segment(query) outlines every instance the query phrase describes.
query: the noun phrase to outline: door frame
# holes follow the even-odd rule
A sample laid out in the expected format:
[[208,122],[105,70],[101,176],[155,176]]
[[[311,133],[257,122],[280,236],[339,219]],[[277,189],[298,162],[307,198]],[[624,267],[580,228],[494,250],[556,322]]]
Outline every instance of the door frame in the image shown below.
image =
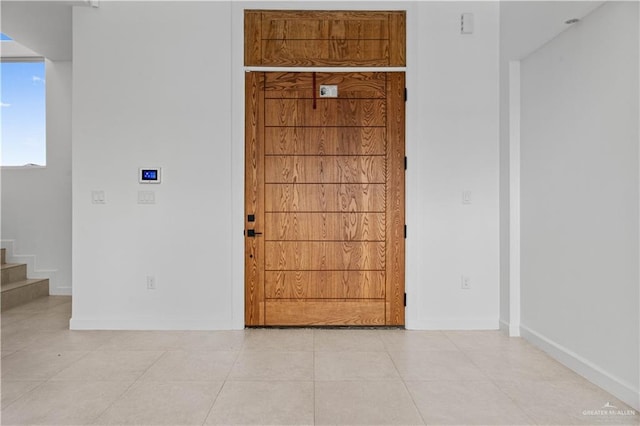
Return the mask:
[[[405,326],[406,316],[406,220],[405,216],[406,194],[406,115],[405,111],[406,93],[406,72],[383,72],[377,69],[373,72],[384,74],[386,83],[386,128],[385,209],[385,295],[384,322],[377,326]],[[244,234],[254,229],[253,220],[246,219],[248,215],[264,216],[264,192],[260,192],[260,187],[264,190],[264,176],[256,176],[255,171],[264,172],[264,114],[265,92],[260,87],[266,74],[274,71],[253,71],[246,74],[245,85],[245,169],[244,186],[245,206],[254,205],[244,211]],[[252,326],[266,326],[266,299],[264,286],[265,272],[264,267],[265,239],[244,235],[244,257],[245,279],[244,285],[245,319]],[[249,167],[251,158],[246,157],[253,152],[254,167]],[[260,222],[259,227],[263,233],[265,224]],[[247,305],[248,299],[255,299],[252,304]],[[372,325],[365,323],[343,325]],[[333,74],[338,72],[332,70],[327,72]],[[304,73],[296,70],[289,72]]]
[[[230,176],[233,200],[230,210],[230,230],[232,234],[232,261],[230,265],[232,284],[229,297],[231,308],[230,316],[233,329],[240,330],[245,328],[244,316],[245,312],[244,300],[245,282],[244,272],[245,248],[244,233],[245,141],[245,71],[269,71],[275,68],[259,67],[248,67],[244,65],[244,11],[247,9],[275,7],[293,10],[319,10],[318,4],[294,2],[286,3],[234,3],[230,5],[230,14],[232,33],[230,46],[232,61],[230,68],[230,78],[232,82],[230,89],[232,118],[231,125],[231,137],[233,141],[230,154],[231,164]],[[405,72],[405,83],[408,88],[417,87],[419,81],[417,76],[421,75],[417,46],[410,34],[415,34],[419,24],[417,20],[416,3],[387,1],[373,5],[365,3],[350,4],[350,10],[402,10],[406,12],[407,37],[406,58],[411,67],[375,67],[379,72]],[[416,294],[415,284],[420,276],[419,259],[416,254],[420,251],[419,241],[408,237],[405,241],[405,291],[409,300],[405,309],[405,328],[414,329],[420,325],[416,323],[418,308],[417,303],[411,303],[412,295]],[[419,139],[419,129],[415,126],[419,121],[414,108],[410,108],[413,100],[410,95],[405,105],[405,151],[409,157],[419,148],[414,142]],[[411,193],[420,186],[410,166],[405,174],[405,194]],[[417,215],[410,208],[410,197],[405,197],[405,218],[407,223],[420,226]],[[297,71],[333,71],[348,70],[340,67],[299,67]],[[348,71],[374,71],[368,67],[349,67]],[[292,68],[278,67],[278,71],[294,70]]]

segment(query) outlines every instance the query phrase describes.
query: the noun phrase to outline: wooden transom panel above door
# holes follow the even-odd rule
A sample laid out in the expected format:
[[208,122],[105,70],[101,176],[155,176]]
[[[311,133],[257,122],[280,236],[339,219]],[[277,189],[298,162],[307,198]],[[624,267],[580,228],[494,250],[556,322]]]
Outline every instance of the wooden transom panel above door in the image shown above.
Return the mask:
[[[245,321],[248,326],[271,325],[404,325],[404,126],[405,120],[404,73],[364,72],[327,73],[299,72],[247,72],[246,77],[245,254]],[[320,97],[319,87],[336,87],[337,97]]]
[[406,63],[405,56],[406,48],[405,11],[272,11],[246,10],[245,15],[245,66],[317,66],[404,67]]

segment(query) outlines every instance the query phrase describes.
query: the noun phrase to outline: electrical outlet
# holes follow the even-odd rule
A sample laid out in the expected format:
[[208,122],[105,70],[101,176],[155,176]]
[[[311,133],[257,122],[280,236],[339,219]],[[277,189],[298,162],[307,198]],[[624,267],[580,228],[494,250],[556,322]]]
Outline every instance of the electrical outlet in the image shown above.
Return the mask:
[[461,278],[461,288],[464,289],[469,289],[471,288],[471,284],[470,277],[462,275]]
[[463,190],[462,193],[462,203],[463,205],[467,205],[472,204],[472,191],[470,190]]
[[156,280],[154,276],[147,276],[147,289],[150,290],[155,290],[156,288]]

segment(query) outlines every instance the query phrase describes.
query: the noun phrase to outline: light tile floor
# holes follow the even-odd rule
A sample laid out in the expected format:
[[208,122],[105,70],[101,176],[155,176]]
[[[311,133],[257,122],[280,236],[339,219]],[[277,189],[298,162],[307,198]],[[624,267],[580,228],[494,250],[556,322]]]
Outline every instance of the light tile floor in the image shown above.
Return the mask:
[[499,332],[423,332],[398,330],[256,329],[241,331],[199,332],[68,331],[71,303],[69,297],[48,297],[2,313],[2,353],[1,406],[2,424],[81,425],[105,424],[184,425],[245,424],[412,424],[499,425],[640,424],[640,415],[587,415],[607,404],[632,412],[631,408],[577,375],[521,339],[506,337]]

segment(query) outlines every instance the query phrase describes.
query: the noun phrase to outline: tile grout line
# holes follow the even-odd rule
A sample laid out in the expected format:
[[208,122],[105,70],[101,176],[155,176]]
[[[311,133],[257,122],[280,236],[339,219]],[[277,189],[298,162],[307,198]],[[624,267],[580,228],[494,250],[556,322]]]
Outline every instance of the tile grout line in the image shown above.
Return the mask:
[[529,415],[525,410],[517,401],[504,391],[498,383],[496,379],[487,373],[465,353],[465,355],[473,365],[477,367],[487,377],[488,381],[498,389],[500,393],[506,396],[524,415],[529,420],[531,425],[537,425],[539,424],[536,419]]
[[[528,400],[521,400],[520,404],[506,392],[510,389],[508,386],[500,386],[501,383],[513,382],[518,383],[511,375],[505,376],[506,380],[500,380],[502,371],[494,371],[491,365],[486,366],[482,368],[483,362],[483,358],[471,357],[477,353],[479,348],[480,352],[485,351],[497,357],[510,354],[512,349],[518,349],[511,340],[505,344],[501,341],[494,342],[490,339],[488,347],[486,341],[459,339],[457,345],[452,337],[444,333],[442,334],[451,344],[455,351],[464,353],[462,359],[468,362],[482,373],[482,377],[473,381],[482,382],[493,385],[498,388],[498,399],[500,395],[508,397],[505,401],[509,401],[523,413],[522,424],[538,424],[536,419],[522,408],[527,407]],[[406,392],[408,392],[415,409],[418,411],[419,417],[414,420],[418,421],[421,420],[423,424],[427,424],[426,419],[430,413],[429,408],[431,405],[424,406],[427,410],[424,415],[420,410],[413,393],[409,390],[408,383],[415,383],[410,379],[413,368],[409,368],[408,371],[407,379],[400,374],[399,365],[402,365],[402,357],[397,364],[391,353],[398,353],[402,351],[394,351],[394,349],[402,349],[391,345],[387,346],[384,333],[377,330],[375,334],[377,340],[382,340],[383,350],[391,360],[394,368],[403,384]],[[157,358],[150,363],[147,367],[139,370],[142,373],[132,378],[132,382],[127,386],[123,386],[124,390],[116,395],[104,410],[100,411],[93,420],[95,422],[108,411],[113,409],[114,405],[124,400],[126,395],[134,386],[140,382],[146,382],[143,378],[148,372],[151,369],[172,350],[159,350]],[[235,367],[238,365],[239,359],[246,347],[246,338],[249,334],[246,330],[239,348],[232,351],[235,355],[230,367],[225,374],[220,375],[222,384],[212,398],[209,409],[205,416],[202,425],[206,424],[209,417],[213,411],[217,401],[225,387],[229,382],[233,382],[231,375]],[[317,329],[313,329],[311,334],[312,348],[312,383],[313,387],[312,392],[312,407],[313,411],[312,420],[312,424],[316,424],[319,419],[316,418],[316,410],[317,406],[316,401],[316,385],[324,381],[318,381],[316,369],[316,359],[318,354],[322,355],[324,351],[319,351],[319,347],[322,343],[322,335]],[[31,395],[45,384],[52,383],[59,383],[59,381],[52,379],[68,368],[72,367],[93,353],[104,352],[97,349],[109,343],[107,343],[87,351],[78,358],[69,365],[52,374],[48,379],[42,380],[16,380],[24,382],[37,382],[35,387],[21,395],[2,409],[8,408],[26,396]],[[22,349],[14,350],[8,355],[12,357],[18,357],[24,353],[35,352]],[[73,380],[77,382],[93,383],[99,385],[100,380]],[[35,328],[27,330],[30,332],[55,332],[58,330],[41,330]],[[555,376],[541,381],[548,383],[555,383],[559,382]],[[368,379],[354,379],[348,380],[340,380],[338,381],[350,382],[368,381]],[[250,379],[238,381],[253,381],[270,382],[270,379]],[[465,383],[470,375],[466,375],[461,378],[463,379],[451,380],[457,382],[461,381]],[[296,343],[293,352],[302,352]],[[62,350],[58,351],[52,350],[46,350],[49,352],[63,353],[68,351]],[[339,353],[344,351],[338,350],[331,350],[327,353]],[[283,353],[292,352],[291,350],[274,350]],[[50,318],[57,318],[63,313],[57,313]],[[427,348],[433,349],[434,344],[428,343]],[[105,340],[109,342],[113,339],[106,335]],[[573,383],[573,381],[562,379],[563,382]],[[357,350],[355,352],[370,352],[367,350]],[[418,354],[423,351],[414,351],[410,350],[405,352],[418,352]],[[181,350],[189,351],[183,345]],[[274,349],[256,352],[270,352]],[[418,397],[422,394],[418,392],[414,395]],[[297,380],[286,380],[293,382],[299,381]],[[482,351],[483,343],[486,348]],[[432,399],[427,403],[432,404]],[[211,351],[205,350],[201,352],[209,352]],[[436,341],[435,347],[439,346]],[[361,332],[358,336],[363,336]],[[266,343],[270,343],[269,338]],[[352,343],[347,343],[351,347]],[[351,350],[343,352],[353,352]],[[205,400],[205,404],[209,402]],[[427,382],[431,380],[424,380]]]
[[[9,407],[26,396],[42,386],[48,382],[49,381],[41,381],[39,384],[32,389],[26,392],[7,405],[2,404],[1,410],[0,413],[4,411],[7,407]],[[1,422],[1,414],[0,416],[0,424]]]
[[[427,425],[427,421],[416,403],[415,399],[409,388],[405,379],[400,372],[398,366],[392,356],[388,346],[382,337],[383,336],[378,336],[382,342],[382,346],[384,347],[385,352],[391,361],[391,364],[393,364],[393,368],[395,368],[399,378],[408,394],[412,404],[418,414],[423,425]],[[379,329],[378,334],[381,334],[380,331]]]
[[[20,400],[46,384],[51,383],[62,383],[66,381],[56,381],[52,379],[70,367],[88,356],[92,353],[96,352],[96,349],[92,350],[82,351],[76,351],[78,352],[86,352],[86,353],[70,364],[62,368],[47,379],[42,381],[39,385],[32,389],[26,392],[14,401],[7,406],[10,406]],[[95,417],[90,420],[94,422],[116,401],[114,400],[105,410],[101,412]],[[121,395],[116,398],[116,400],[120,398],[135,382],[132,382],[123,392]],[[52,352],[77,352],[72,350],[68,351],[49,351]],[[30,352],[25,350],[18,350],[13,353],[24,352]],[[59,330],[51,330],[52,333]],[[53,306],[63,305],[62,303]],[[32,318],[33,317],[23,320],[25,321]],[[2,407],[3,411],[7,407]],[[68,314],[63,315],[68,317]],[[32,352],[39,352],[37,351],[29,351]],[[85,382],[92,382],[90,381],[82,381]],[[29,345],[25,346],[26,349]],[[52,317],[55,315],[51,315]]]
[[222,381],[222,383],[220,387],[212,401],[208,411],[204,418],[202,425],[204,426],[212,412],[216,402],[226,385],[229,381],[229,377],[235,366],[237,362],[244,347],[246,336],[243,336],[242,346],[236,351],[236,355],[232,364],[227,373],[225,377]]
[[312,405],[313,421],[313,425],[316,425],[317,421],[316,416],[316,373],[315,369],[316,361],[316,337],[317,331],[312,329],[312,348],[313,352],[312,359]]
[[[530,416],[517,402],[500,387],[495,379],[489,374],[468,355],[467,352],[474,352],[472,351],[467,351],[460,349],[464,357],[482,373],[492,385],[496,387],[499,391],[501,393],[507,397],[524,415],[530,421],[529,425],[538,425],[537,420]],[[501,353],[498,348],[493,348],[489,352],[493,354],[497,353]]]
[[424,426],[428,424],[423,414],[419,408],[417,404],[413,395],[409,389],[406,382],[399,369],[385,342],[383,340],[383,344],[385,348],[385,351],[390,359],[406,391],[409,396],[414,407],[420,417]]
[[[158,357],[155,361],[150,364],[137,378],[130,383],[126,388],[118,397],[114,398],[112,402],[103,410],[95,417],[92,419],[92,423],[96,423],[99,418],[114,406],[116,402],[120,401],[125,394],[135,385],[140,381],[140,380],[152,366],[156,364],[168,351],[164,350]],[[97,350],[93,351],[94,352],[102,352]],[[127,352],[125,351],[115,351],[118,352]],[[107,351],[102,351],[103,352],[109,352]]]
[[129,386],[126,387],[120,395],[113,399],[110,404],[108,404],[106,408],[97,414],[91,421],[94,424],[96,424],[99,418],[110,409],[112,408],[114,404],[120,400],[134,385],[137,381],[132,381]]

